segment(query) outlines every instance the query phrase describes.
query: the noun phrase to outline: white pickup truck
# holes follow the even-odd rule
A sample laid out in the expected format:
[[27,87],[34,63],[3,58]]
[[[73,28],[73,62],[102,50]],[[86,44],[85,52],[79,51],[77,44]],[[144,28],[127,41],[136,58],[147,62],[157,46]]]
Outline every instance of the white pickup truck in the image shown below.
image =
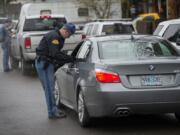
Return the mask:
[[[36,55],[35,50],[43,36],[45,34],[50,31],[54,29],[54,23],[56,22],[61,23],[61,22],[65,24],[66,20],[65,16],[61,14],[57,14],[53,13],[53,8],[50,4],[49,8],[46,4],[46,6],[42,6],[34,4],[27,4],[22,7],[20,16],[19,21],[15,28],[14,33],[12,37],[11,52],[10,63],[11,61],[11,67],[15,69],[19,67],[19,62],[21,63],[20,67],[23,74],[28,74],[34,67],[34,62]],[[33,10],[34,14],[28,14]],[[36,9],[36,14],[35,12]]]

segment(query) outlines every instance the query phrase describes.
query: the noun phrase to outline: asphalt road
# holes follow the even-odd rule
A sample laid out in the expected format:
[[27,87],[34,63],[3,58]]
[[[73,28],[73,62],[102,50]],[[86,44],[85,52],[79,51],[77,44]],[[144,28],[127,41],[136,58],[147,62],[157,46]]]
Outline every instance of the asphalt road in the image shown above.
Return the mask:
[[45,102],[44,94],[39,81],[36,75],[24,76],[18,70],[7,73],[2,72],[2,67],[1,56],[0,59],[0,135],[180,135],[180,125],[175,118],[173,114],[163,115],[159,115],[133,116],[125,118],[108,118],[98,119],[94,120],[94,124],[90,127],[85,129],[80,127],[78,123],[76,113],[66,108],[65,107],[65,111],[68,117],[64,119],[52,120],[47,119],[47,112]]

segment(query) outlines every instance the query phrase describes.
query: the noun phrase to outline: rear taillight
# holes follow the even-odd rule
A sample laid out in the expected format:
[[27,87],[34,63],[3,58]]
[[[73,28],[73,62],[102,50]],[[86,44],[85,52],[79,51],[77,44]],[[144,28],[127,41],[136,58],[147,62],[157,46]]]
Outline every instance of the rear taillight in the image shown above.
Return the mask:
[[99,82],[104,83],[120,83],[121,81],[121,80],[118,74],[113,72],[106,71],[97,69],[95,72],[96,74],[96,78]]
[[39,17],[41,18],[39,19],[50,19],[52,17],[48,15],[43,15]]
[[86,35],[84,34],[82,34],[82,37],[81,37],[83,41],[86,37]]
[[26,49],[30,49],[31,47],[31,38],[30,37],[26,37],[24,41],[24,45]]

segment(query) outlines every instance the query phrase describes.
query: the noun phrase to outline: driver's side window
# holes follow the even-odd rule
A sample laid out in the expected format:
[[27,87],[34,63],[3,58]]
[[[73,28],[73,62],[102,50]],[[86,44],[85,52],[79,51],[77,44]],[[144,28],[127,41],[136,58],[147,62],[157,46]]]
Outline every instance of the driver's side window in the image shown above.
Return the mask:
[[75,47],[75,48],[71,54],[72,57],[76,57],[77,54],[79,50],[84,42],[85,41],[81,42]]
[[88,40],[86,41],[85,41],[79,50],[76,56],[76,58],[80,58],[85,59],[89,53],[90,49],[90,46],[92,42]]
[[174,35],[169,38],[169,40],[173,42],[178,42],[176,41],[180,39],[180,30],[179,30],[177,31],[176,31]]

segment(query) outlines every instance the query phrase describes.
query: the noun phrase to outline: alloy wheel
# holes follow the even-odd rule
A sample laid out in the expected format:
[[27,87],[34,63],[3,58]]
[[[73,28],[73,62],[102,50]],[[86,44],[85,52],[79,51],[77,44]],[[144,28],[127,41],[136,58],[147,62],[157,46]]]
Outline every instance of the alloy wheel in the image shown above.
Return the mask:
[[59,106],[60,94],[60,92],[58,88],[58,84],[56,79],[55,78],[54,91],[54,95],[55,101],[57,106]]
[[82,122],[84,117],[84,114],[85,110],[83,109],[85,109],[83,96],[82,91],[80,91],[78,101],[78,113],[79,121]]

